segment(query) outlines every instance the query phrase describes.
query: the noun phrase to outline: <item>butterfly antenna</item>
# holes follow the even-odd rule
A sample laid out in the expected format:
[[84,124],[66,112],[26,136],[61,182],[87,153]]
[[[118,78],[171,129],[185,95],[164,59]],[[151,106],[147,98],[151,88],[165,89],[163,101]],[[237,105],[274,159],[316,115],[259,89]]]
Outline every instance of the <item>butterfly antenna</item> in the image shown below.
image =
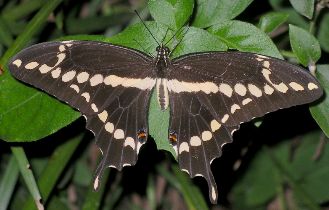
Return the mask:
[[166,46],[175,36],[176,38],[176,36],[181,30],[188,22],[190,20],[186,21],[187,22],[183,24],[176,32],[165,44]]
[[188,26],[185,32],[184,33],[183,38],[176,44],[174,48],[170,51],[169,56],[173,53],[178,46],[180,44],[187,33],[190,27]]
[[169,27],[168,27],[164,36],[161,42],[163,44],[164,41],[168,33],[169,29]]
[[147,52],[147,54],[154,58],[156,57],[150,53],[147,49],[143,47],[143,45],[139,43],[136,39],[132,39],[141,47],[141,50],[142,48],[144,52]]
[[134,11],[137,15],[141,21],[142,23],[145,27],[156,42],[160,47],[160,44],[154,36],[146,25],[141,17],[137,11],[138,10],[134,10]]

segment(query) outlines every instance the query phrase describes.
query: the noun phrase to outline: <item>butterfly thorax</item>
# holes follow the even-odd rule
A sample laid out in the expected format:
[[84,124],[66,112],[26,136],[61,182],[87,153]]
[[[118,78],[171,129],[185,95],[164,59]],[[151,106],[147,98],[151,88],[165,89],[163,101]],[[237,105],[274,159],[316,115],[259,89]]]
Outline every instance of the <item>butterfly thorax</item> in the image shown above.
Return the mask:
[[167,108],[169,104],[169,98],[167,86],[167,81],[166,77],[168,65],[170,65],[170,61],[169,56],[170,51],[168,47],[166,47],[161,44],[161,45],[156,48],[157,54],[155,61],[157,79],[156,86],[157,95],[158,103],[162,111],[163,110],[167,109]]

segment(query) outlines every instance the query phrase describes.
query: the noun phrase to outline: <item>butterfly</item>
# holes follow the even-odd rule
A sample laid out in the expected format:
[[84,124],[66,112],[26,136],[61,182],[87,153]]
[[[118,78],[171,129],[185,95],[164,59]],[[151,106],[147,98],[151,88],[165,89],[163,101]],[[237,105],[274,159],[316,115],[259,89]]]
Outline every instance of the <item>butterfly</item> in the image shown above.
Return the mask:
[[148,112],[152,91],[156,91],[158,105],[163,110],[170,109],[168,140],[174,149],[181,169],[192,177],[201,176],[206,179],[209,189],[209,196],[212,203],[216,203],[218,198],[217,187],[211,169],[211,162],[222,154],[222,147],[233,140],[232,135],[239,128],[240,124],[279,109],[312,102],[322,95],[323,91],[318,82],[313,76],[302,68],[282,60],[262,55],[235,51],[225,52],[207,52],[193,53],[170,59],[170,49],[161,43],[156,49],[157,55],[153,57],[141,51],[104,42],[90,41],[56,41],[37,44],[23,50],[13,57],[9,63],[9,69],[15,78],[38,88],[79,110],[86,119],[86,128],[93,132],[103,157],[96,171],[93,188],[98,189],[103,172],[106,167],[121,168],[135,165],[140,149],[148,139]]

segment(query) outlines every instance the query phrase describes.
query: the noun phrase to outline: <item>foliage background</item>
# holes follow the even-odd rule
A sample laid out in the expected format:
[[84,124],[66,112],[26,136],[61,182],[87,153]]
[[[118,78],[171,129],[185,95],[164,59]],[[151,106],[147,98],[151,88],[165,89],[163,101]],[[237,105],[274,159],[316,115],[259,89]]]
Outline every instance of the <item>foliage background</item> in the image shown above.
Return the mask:
[[[132,10],[137,9],[144,20],[155,20],[146,23],[157,39],[161,41],[168,26],[174,33],[189,20],[190,29],[172,56],[201,51],[234,49],[242,51],[255,52],[286,59],[291,62],[305,66],[312,71],[316,68],[316,74],[326,92],[328,89],[329,13],[327,0],[242,0],[238,1],[226,0],[186,0],[114,1],[96,0],[84,1],[62,0],[32,0],[10,1],[0,0],[0,140],[0,209],[191,209],[329,209],[328,177],[329,173],[328,118],[328,100],[325,96],[311,107],[311,116],[306,105],[279,111],[265,116],[262,120],[244,124],[234,135],[235,142],[224,147],[223,156],[212,163],[212,167],[219,189],[220,196],[218,206],[211,205],[208,200],[208,191],[205,181],[201,178],[190,179],[186,174],[180,171],[165,138],[169,113],[159,113],[152,100],[149,118],[150,132],[156,143],[151,138],[140,154],[137,166],[125,168],[122,172],[109,169],[103,179],[101,191],[92,192],[91,180],[100,154],[93,141],[93,136],[84,129],[84,121],[76,111],[44,93],[18,82],[11,77],[6,66],[9,59],[21,49],[31,44],[57,39],[77,39],[106,41],[153,53],[156,44]],[[168,47],[173,47],[175,43],[171,42]],[[176,39],[182,40],[179,34]],[[156,148],[168,151],[157,151]]]

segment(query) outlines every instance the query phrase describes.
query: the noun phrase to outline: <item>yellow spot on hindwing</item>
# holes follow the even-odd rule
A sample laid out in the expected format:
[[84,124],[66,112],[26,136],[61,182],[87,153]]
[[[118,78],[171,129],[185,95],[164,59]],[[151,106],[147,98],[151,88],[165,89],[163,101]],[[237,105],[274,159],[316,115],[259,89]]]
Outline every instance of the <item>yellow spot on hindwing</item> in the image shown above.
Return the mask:
[[221,126],[221,124],[216,120],[212,120],[210,124],[210,125],[212,132],[214,132],[218,130]]
[[180,144],[179,147],[179,154],[181,154],[183,152],[189,152],[189,146],[187,142],[184,142]]
[[196,136],[192,136],[194,137],[191,137],[190,141],[190,145],[193,146],[200,146],[201,145],[201,141],[200,137]]
[[124,147],[130,146],[133,150],[135,149],[136,145],[135,144],[135,140],[131,137],[126,137],[125,141],[124,142]]
[[114,124],[109,122],[108,121],[105,125],[105,130],[110,133],[113,133],[114,129]]
[[207,141],[211,139],[212,137],[212,133],[209,131],[203,131],[201,135],[201,137],[203,141]]
[[108,116],[108,112],[105,110],[99,114],[98,115],[99,119],[103,122],[105,123],[106,121]]

